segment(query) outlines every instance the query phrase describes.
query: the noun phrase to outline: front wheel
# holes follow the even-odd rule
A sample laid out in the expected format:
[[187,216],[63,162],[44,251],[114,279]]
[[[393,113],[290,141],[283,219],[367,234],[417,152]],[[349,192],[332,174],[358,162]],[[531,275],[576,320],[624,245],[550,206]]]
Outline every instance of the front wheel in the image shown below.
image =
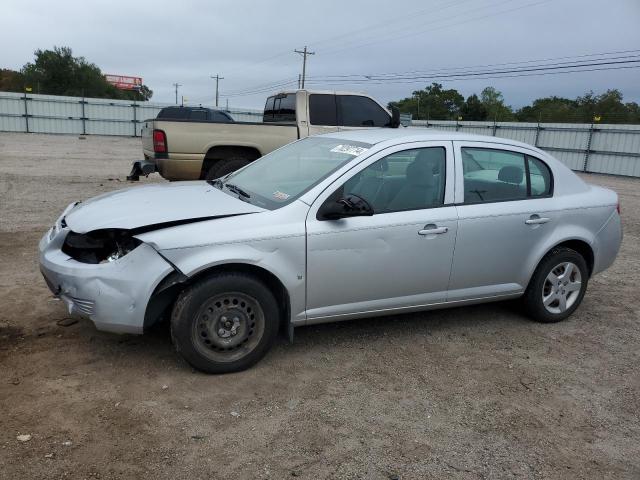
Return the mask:
[[584,258],[577,252],[569,248],[559,247],[553,250],[541,261],[532,278],[523,298],[525,309],[528,315],[535,320],[546,323],[558,322],[570,316],[579,306],[585,294],[588,281],[588,269]]
[[268,288],[253,276],[237,273],[225,273],[212,276],[201,281],[186,289],[177,300],[172,313],[171,322],[171,336],[176,349],[181,356],[196,369],[209,373],[227,373],[247,369],[258,361],[267,353],[274,341],[278,330],[279,311],[276,300]]

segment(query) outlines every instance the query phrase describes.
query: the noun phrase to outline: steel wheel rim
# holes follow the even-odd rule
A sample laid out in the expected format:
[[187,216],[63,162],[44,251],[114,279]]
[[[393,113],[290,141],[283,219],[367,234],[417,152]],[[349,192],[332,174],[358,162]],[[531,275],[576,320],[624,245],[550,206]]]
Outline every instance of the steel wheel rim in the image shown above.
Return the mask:
[[202,355],[215,362],[231,362],[239,360],[255,349],[264,335],[265,325],[265,318],[264,313],[258,301],[249,295],[238,292],[231,292],[214,296],[203,303],[197,314],[192,326],[192,340],[197,349]]
[[582,289],[582,279],[580,270],[577,265],[571,262],[564,262],[554,266],[545,279],[542,290],[542,301],[544,306],[547,311],[553,314],[562,314],[574,305],[578,298]]

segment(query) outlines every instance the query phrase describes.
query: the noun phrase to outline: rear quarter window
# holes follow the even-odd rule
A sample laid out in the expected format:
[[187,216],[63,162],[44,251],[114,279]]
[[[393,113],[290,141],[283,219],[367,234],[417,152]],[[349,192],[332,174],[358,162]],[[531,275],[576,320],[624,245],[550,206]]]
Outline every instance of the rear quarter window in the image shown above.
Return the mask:
[[551,172],[548,166],[542,161],[534,157],[527,156],[527,159],[530,176],[530,188],[532,197],[542,197],[551,195],[553,184]]

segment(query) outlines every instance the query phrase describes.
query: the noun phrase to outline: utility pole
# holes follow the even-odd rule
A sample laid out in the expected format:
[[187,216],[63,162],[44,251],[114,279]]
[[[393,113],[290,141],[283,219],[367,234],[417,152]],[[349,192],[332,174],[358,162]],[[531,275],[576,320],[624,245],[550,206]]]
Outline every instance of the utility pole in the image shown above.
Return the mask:
[[175,103],[177,106],[178,102],[178,88],[183,85],[178,83],[174,83],[172,84],[175,88]]
[[307,50],[307,46],[306,45],[302,51],[298,50],[294,50],[294,53],[297,53],[303,55],[303,65],[301,82],[300,87],[304,89],[305,85],[306,73],[306,66],[307,56],[310,55],[315,55],[315,52],[311,52]]
[[216,80],[216,91],[215,102],[215,106],[218,107],[219,101],[219,80],[225,79],[223,78],[225,77],[220,77],[217,73],[216,76],[209,77]]

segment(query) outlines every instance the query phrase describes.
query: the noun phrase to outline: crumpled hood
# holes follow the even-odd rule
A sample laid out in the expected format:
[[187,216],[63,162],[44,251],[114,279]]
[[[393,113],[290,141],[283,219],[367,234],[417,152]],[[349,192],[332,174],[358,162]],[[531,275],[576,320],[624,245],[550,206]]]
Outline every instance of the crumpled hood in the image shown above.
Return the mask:
[[67,225],[73,232],[84,233],[96,230],[110,228],[134,229],[160,224],[259,212],[265,210],[240,200],[203,181],[193,181],[139,186],[112,192],[97,196],[79,204],[68,212],[65,219]]

